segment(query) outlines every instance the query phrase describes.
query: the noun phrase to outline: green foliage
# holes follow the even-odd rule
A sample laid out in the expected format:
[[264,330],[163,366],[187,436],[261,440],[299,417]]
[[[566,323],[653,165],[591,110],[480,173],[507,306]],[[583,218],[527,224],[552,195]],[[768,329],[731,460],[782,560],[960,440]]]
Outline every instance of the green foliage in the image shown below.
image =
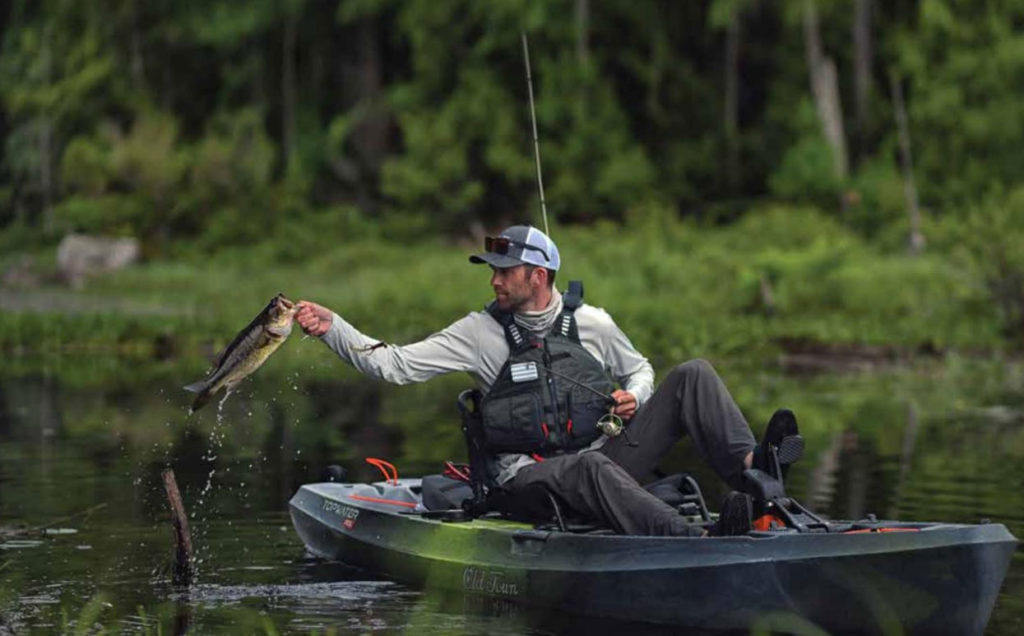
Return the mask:
[[998,308],[1004,334],[1012,339],[1019,345],[1024,345],[1024,252],[1021,248],[1024,243],[1024,188],[1019,188],[1005,197],[994,197],[978,208],[973,210],[963,222],[950,221],[946,241],[954,243],[958,251],[964,252],[984,283],[993,302]]
[[[539,130],[551,211],[562,223],[623,220],[655,204],[731,218],[752,200],[771,196],[847,212],[843,220],[865,236],[887,236],[887,226],[901,222],[894,126],[887,79],[892,70],[905,85],[919,188],[926,208],[965,211],[987,194],[1016,188],[1023,166],[1016,150],[1022,139],[1014,80],[1022,73],[1020,6],[996,3],[977,11],[965,0],[938,0],[879,6],[871,27],[877,46],[866,113],[851,107],[850,3],[817,1],[824,52],[837,63],[854,169],[849,183],[837,183],[811,96],[803,35],[804,3],[775,5],[738,0],[611,2],[593,5],[585,20],[554,0],[477,2],[363,0],[333,4],[280,1],[144,4],[120,1],[106,3],[14,2],[0,44],[0,98],[5,118],[0,189],[11,210],[0,222],[39,221],[53,201],[67,229],[141,234],[158,253],[175,239],[197,239],[209,250],[253,240],[253,231],[298,208],[357,204],[386,231],[415,237],[425,231],[456,233],[475,221],[490,226],[536,217],[536,188],[519,32],[530,33]],[[727,33],[738,33],[735,127],[724,120]],[[105,206],[115,210],[109,223],[101,219]]]
[[909,116],[915,148],[916,166],[923,200],[937,208],[957,208],[977,200],[994,188],[1007,189],[1020,182],[1020,175],[1024,173],[1024,161],[1019,150],[1024,140],[1024,127],[1019,116],[1019,96],[1015,88],[1024,78],[1024,35],[1018,26],[1024,15],[1024,7],[1014,2],[987,4],[981,7],[964,0],[923,0],[919,5],[916,31],[900,31],[893,44],[898,67],[910,80]]
[[146,198],[135,195],[113,194],[103,194],[99,196],[75,196],[67,198],[57,206],[57,217],[62,219],[66,228],[73,231],[110,235],[137,235],[142,233],[143,225],[150,207]]
[[126,134],[109,122],[92,135],[76,137],[68,146],[61,165],[65,188],[72,194],[58,206],[57,213],[68,229],[105,234],[126,234],[154,240],[172,233],[185,237],[200,235],[200,245],[205,249],[258,241],[279,227],[279,218],[295,210],[308,211],[301,192],[292,193],[288,183],[275,187],[271,184],[275,147],[263,130],[259,114],[250,108],[217,116],[212,120],[205,135],[192,147],[178,144],[178,123],[167,114],[156,112],[141,113]]
[[826,202],[830,198],[835,199],[841,184],[834,173],[832,152],[822,133],[813,104],[808,98],[800,101],[797,118],[800,131],[799,136],[793,145],[789,147],[783,156],[779,168],[768,180],[773,193],[792,200]]
[[[747,214],[736,224],[717,229],[667,220],[654,210],[647,213],[629,235],[609,221],[590,228],[560,227],[557,236],[565,265],[557,280],[585,279],[590,303],[607,308],[631,339],[661,367],[695,356],[759,359],[776,351],[779,339],[807,339],[818,342],[884,344],[912,348],[1000,348],[1002,319],[985,276],[965,249],[963,262],[930,251],[917,257],[879,252],[830,216],[810,208],[771,207]],[[466,255],[476,247],[422,237],[414,244],[382,240],[375,226],[351,209],[297,217],[274,239],[211,254],[199,247],[177,254],[188,262],[157,261],[91,281],[86,294],[108,301],[92,314],[40,318],[27,312],[0,315],[0,344],[16,348],[53,351],[72,345],[148,353],[171,344],[174,351],[191,350],[212,339],[222,344],[275,292],[315,300],[335,309],[355,326],[386,342],[403,343],[422,338],[488,302],[487,269],[466,264]],[[1006,231],[1008,248],[1016,236]]]
[[19,29],[12,29],[4,40],[4,55],[0,57],[0,93],[9,112],[17,117],[42,115],[59,122],[81,113],[82,108],[98,97],[99,89],[109,82],[114,71],[114,61],[108,51],[104,51],[97,19],[85,19],[83,25],[72,3],[56,1],[40,3],[48,14],[48,21],[20,25]]
[[265,193],[269,182],[274,161],[274,147],[264,131],[260,114],[251,108],[239,111],[219,114],[211,121],[206,134],[196,147],[194,161],[190,169],[190,178],[195,195],[205,203],[212,204],[218,201],[233,200],[248,196],[256,198]]
[[[197,259],[220,253],[229,271],[214,286],[223,294],[240,270],[299,263],[327,272],[337,249],[367,239],[366,259],[391,250],[381,237],[436,245],[511,222],[540,221],[520,32],[528,33],[548,207],[559,234],[579,242],[572,263],[611,298],[653,290],[625,313],[651,323],[639,338],[660,351],[740,350],[760,340],[796,333],[852,340],[990,343],[994,323],[1013,339],[1022,331],[1017,239],[1024,135],[1015,88],[1024,73],[1023,7],[1011,1],[977,7],[965,0],[877,3],[871,27],[875,48],[865,113],[853,107],[853,18],[849,2],[818,0],[823,52],[837,63],[852,170],[847,182],[837,181],[810,90],[803,27],[805,3],[761,3],[744,0],[590,2],[586,18],[555,0],[284,2],[85,3],[13,1],[0,35],[0,209],[1,245],[35,251],[69,230],[140,237],[147,257]],[[902,80],[930,251],[917,261],[903,257],[907,223],[889,76]],[[674,222],[680,216],[736,225],[712,230]],[[736,88],[735,122],[726,122],[726,87]],[[381,293],[359,291],[379,301],[402,296],[385,281]],[[366,281],[403,274],[388,268],[372,274],[356,267]],[[676,305],[687,330],[656,308]],[[729,42],[739,45],[734,76],[727,67]],[[967,318],[980,321],[976,337],[964,333]],[[978,305],[993,300],[997,319]],[[459,305],[454,297],[440,303],[448,311]]]
[[163,113],[147,112],[140,115],[126,134],[112,123],[105,123],[92,135],[77,137],[70,142],[62,160],[61,171],[65,187],[70,195],[58,206],[57,215],[70,230],[133,235],[148,239],[168,230],[178,204],[175,198],[184,176],[187,163],[186,155],[177,144],[177,125],[173,118]]
[[[879,157],[864,161],[851,181],[844,218],[847,224],[861,235],[873,239],[883,250],[900,251],[905,248],[907,241],[906,200],[903,180],[896,166],[891,160]],[[887,241],[886,232],[898,231],[898,235]]]

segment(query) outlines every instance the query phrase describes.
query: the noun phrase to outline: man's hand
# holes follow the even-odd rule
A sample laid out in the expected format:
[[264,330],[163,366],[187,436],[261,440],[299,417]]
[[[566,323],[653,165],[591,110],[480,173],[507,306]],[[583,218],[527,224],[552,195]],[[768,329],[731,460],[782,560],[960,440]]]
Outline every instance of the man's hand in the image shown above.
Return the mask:
[[332,311],[318,304],[303,300],[300,300],[297,304],[298,309],[295,315],[295,319],[306,334],[313,336],[319,337],[326,333],[331,327],[333,318]]
[[613,412],[625,420],[632,418],[636,411],[637,407],[637,401],[634,395],[628,391],[620,390],[616,390],[611,395],[616,401],[616,405]]

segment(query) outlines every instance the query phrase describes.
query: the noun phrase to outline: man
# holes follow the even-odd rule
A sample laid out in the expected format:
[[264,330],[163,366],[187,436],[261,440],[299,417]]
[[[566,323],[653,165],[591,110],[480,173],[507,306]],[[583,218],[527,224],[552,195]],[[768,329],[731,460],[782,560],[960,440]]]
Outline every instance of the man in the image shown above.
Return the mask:
[[[700,455],[723,480],[738,488],[744,468],[763,467],[764,460],[745,419],[710,364],[698,359],[675,367],[655,392],[653,369],[604,310],[582,303],[582,289],[573,283],[564,298],[553,285],[561,261],[556,244],[542,232],[530,226],[514,226],[485,241],[485,252],[470,257],[470,262],[489,264],[495,300],[485,311],[471,313],[423,341],[403,346],[380,346],[329,309],[308,301],[299,301],[296,320],[307,334],[320,337],[333,351],[364,374],[397,384],[423,381],[442,373],[464,370],[474,377],[484,395],[480,406],[490,459],[491,479],[514,492],[536,483],[545,485],[578,512],[603,521],[619,533],[668,536],[701,536],[704,530],[688,525],[678,512],[639,486],[681,436],[689,435]],[[750,499],[732,492],[712,533],[739,534],[750,529]],[[609,405],[628,424],[628,435],[603,436],[596,424]],[[796,422],[789,411],[778,411],[765,437],[776,443],[786,434],[796,434]]]

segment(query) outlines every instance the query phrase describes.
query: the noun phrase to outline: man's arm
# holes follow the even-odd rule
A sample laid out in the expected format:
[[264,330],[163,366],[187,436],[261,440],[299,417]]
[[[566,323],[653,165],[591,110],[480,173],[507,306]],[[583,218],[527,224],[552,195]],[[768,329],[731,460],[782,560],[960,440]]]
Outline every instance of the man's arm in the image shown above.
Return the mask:
[[329,309],[308,301],[299,301],[295,320],[307,334],[321,338],[328,347],[363,374],[396,384],[405,384],[425,381],[437,375],[454,371],[475,371],[478,365],[478,336],[473,327],[473,316],[469,315],[451,325],[444,330],[416,343],[402,346],[384,344],[365,335]]
[[589,305],[584,305],[576,312],[579,319],[581,311],[586,313],[586,319],[578,321],[583,338],[583,331],[593,330],[592,335],[599,350],[613,377],[624,389],[612,392],[618,403],[615,412],[625,418],[632,417],[638,407],[651,396],[654,389],[654,370],[646,358],[638,352],[629,339],[606,311]]

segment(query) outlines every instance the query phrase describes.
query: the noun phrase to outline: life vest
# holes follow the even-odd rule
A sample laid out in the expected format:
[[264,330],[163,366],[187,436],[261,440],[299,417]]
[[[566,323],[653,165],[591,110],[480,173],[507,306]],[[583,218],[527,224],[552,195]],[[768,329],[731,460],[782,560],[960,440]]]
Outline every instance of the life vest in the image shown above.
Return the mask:
[[[491,388],[483,398],[480,407],[486,450],[492,453],[520,453],[547,456],[585,448],[600,436],[597,421],[608,409],[608,403],[593,391],[610,395],[615,387],[602,363],[581,345],[574,312],[583,303],[583,289],[581,281],[572,281],[563,297],[563,309],[547,337],[537,339],[517,325],[512,314],[499,309],[494,301],[485,310],[503,326],[510,353]],[[591,386],[593,392],[579,385]]]

